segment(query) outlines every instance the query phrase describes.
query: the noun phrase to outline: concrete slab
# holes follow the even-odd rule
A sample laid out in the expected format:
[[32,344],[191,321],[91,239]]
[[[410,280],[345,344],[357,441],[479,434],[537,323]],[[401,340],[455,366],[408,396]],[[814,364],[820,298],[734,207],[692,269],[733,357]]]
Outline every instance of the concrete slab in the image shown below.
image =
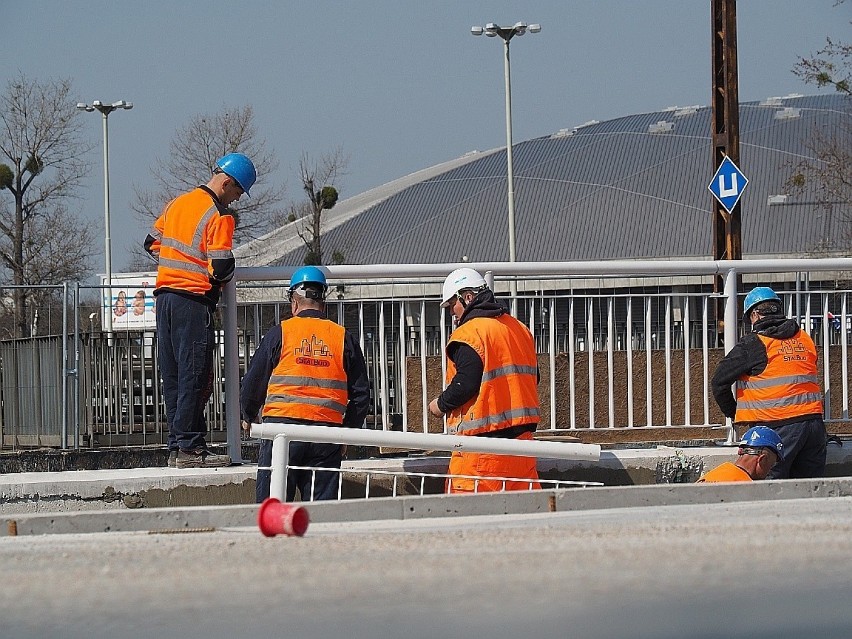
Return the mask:
[[[253,504],[255,497],[256,464],[247,464],[215,469],[174,469],[165,467],[0,474],[0,512],[5,514],[91,510],[107,510],[240,504]],[[660,446],[653,448],[604,450],[598,463],[545,459],[538,460],[541,477],[577,481],[597,481],[609,486],[692,483],[706,470],[734,457],[735,449],[726,447],[684,448]],[[344,468],[356,472],[370,469],[403,472],[446,473],[448,458],[436,456],[344,461]],[[828,455],[827,476],[852,476],[852,445],[844,448],[830,446]],[[373,479],[370,496],[392,494],[380,481]],[[397,495],[411,494],[413,482],[406,486],[401,482]],[[365,495],[362,485],[359,493],[355,488],[349,491],[350,495]],[[439,491],[441,482],[436,480]]]
[[[547,513],[559,512],[758,501],[852,497],[852,478],[805,479],[721,484],[683,484],[528,491],[474,495],[431,495],[397,498],[378,498],[310,503],[304,504],[313,523],[403,520]],[[258,506],[252,505],[88,511],[57,513],[10,514],[5,512],[0,516],[0,536],[118,532],[138,531],[161,534],[171,534],[214,531],[220,529],[256,527]]]

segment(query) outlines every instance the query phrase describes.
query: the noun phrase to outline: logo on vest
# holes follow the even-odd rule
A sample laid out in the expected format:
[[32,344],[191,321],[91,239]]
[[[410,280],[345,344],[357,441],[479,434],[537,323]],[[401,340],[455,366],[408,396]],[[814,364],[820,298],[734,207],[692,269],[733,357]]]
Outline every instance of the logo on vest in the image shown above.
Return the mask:
[[310,340],[303,339],[299,347],[295,349],[296,363],[309,366],[328,367],[330,366],[329,358],[333,357],[328,348],[321,340],[317,339],[316,335],[312,335]]
[[806,361],[807,359],[806,355],[807,351],[804,345],[797,339],[787,339],[789,340],[784,340],[778,350],[778,353],[782,356],[784,361]]

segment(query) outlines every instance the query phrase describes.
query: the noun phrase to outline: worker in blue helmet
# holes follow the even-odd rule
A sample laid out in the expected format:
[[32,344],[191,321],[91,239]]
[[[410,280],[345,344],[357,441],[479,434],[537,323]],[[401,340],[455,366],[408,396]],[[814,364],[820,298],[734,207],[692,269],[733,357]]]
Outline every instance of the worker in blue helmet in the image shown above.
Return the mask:
[[[780,436],[784,450],[783,456],[768,474],[769,479],[823,477],[825,467],[827,435],[823,419],[823,400],[817,366],[817,352],[813,341],[794,319],[787,319],[783,312],[782,300],[772,288],[761,286],[752,289],[746,296],[744,303],[744,322],[752,328],[720,361],[713,375],[711,385],[714,397],[724,415],[743,427],[761,426],[770,428]],[[736,398],[730,388],[736,384]]]
[[698,481],[707,483],[749,481],[765,479],[775,464],[784,459],[784,447],[780,436],[773,429],[763,426],[756,426],[747,430],[739,444],[736,461],[732,462],[725,462],[702,476]]
[[[291,278],[287,294],[292,317],[269,329],[254,354],[242,382],[240,398],[243,429],[257,422],[306,424],[310,425],[360,428],[364,423],[370,403],[369,383],[365,361],[357,338],[348,330],[327,318],[325,300],[328,288],[324,270],[313,265],[296,269]],[[339,472],[288,469],[286,500],[293,501],[297,487],[302,501],[337,499],[340,476]],[[301,442],[290,442],[289,465],[339,470],[344,452],[343,447],[337,444]],[[270,496],[272,445],[271,440],[262,440],[259,448],[256,493],[258,504]]]
[[255,167],[251,160],[246,155],[239,153],[230,153],[217,160],[214,174],[219,173],[223,173],[234,179],[245,194],[250,198],[250,190],[256,181],[257,175]]
[[328,288],[325,275],[321,269],[315,266],[305,266],[295,271],[291,277],[288,292],[288,301],[291,301],[294,293],[302,292],[304,296],[314,299],[324,300],[326,296]]
[[235,220],[230,205],[249,192],[256,180],[257,174],[251,159],[240,153],[230,153],[217,160],[207,183],[177,197],[167,204],[146,238],[143,246],[158,264],[155,290],[158,358],[168,425],[169,466],[179,468],[212,467],[225,466],[231,463],[230,455],[215,453],[208,449],[206,440],[207,424],[204,411],[213,389],[214,315],[223,285],[234,276],[235,262],[232,251]]

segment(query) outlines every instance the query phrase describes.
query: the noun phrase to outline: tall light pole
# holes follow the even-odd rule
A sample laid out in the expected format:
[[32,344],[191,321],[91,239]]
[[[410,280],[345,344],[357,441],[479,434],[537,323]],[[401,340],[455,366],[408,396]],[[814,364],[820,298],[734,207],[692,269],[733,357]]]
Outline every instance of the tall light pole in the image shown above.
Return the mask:
[[[514,185],[512,135],[511,94],[510,41],[515,36],[522,36],[528,31],[532,33],[538,33],[542,29],[539,24],[528,25],[521,21],[510,27],[502,27],[492,23],[486,24],[485,28],[478,26],[471,27],[471,35],[478,36],[484,34],[489,37],[499,36],[504,41],[504,67],[505,93],[507,168],[508,229],[509,233],[509,262],[516,262]],[[517,299],[517,282],[513,277],[510,283],[511,296],[513,315],[516,311]]]
[[112,279],[111,253],[110,217],[108,133],[108,115],[118,109],[131,109],[134,104],[121,100],[106,105],[97,99],[90,104],[77,103],[76,107],[87,112],[98,111],[102,114],[103,130],[104,185],[105,246],[105,261],[107,284],[107,309],[105,309],[106,327],[108,332],[112,332],[112,291],[111,287]]

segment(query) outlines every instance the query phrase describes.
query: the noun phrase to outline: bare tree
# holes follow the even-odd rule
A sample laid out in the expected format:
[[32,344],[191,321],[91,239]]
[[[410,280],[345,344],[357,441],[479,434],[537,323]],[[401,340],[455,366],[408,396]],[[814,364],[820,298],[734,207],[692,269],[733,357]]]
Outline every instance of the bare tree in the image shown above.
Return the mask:
[[[308,153],[303,153],[300,162],[300,181],[307,200],[291,206],[289,221],[297,221],[296,232],[305,244],[307,251],[304,260],[304,264],[323,265],[322,228],[323,211],[332,209],[338,201],[339,193],[335,184],[343,176],[348,165],[348,158],[340,148],[321,156],[318,161],[312,161]],[[332,262],[341,263],[345,257],[338,251],[332,254]]]
[[251,158],[257,170],[258,178],[250,197],[244,197],[231,209],[236,219],[235,244],[257,237],[269,229],[269,220],[280,214],[275,211],[283,199],[284,188],[268,184],[269,177],[279,166],[274,154],[266,149],[266,144],[258,135],[255,127],[252,106],[245,106],[241,108],[227,109],[212,115],[197,115],[191,118],[188,124],[177,131],[171,143],[169,158],[152,168],[153,185],[151,189],[136,188],[136,198],[132,208],[140,219],[152,223],[160,214],[164,206],[175,197],[209,180],[216,160],[229,152],[241,152]]
[[[793,73],[809,84],[814,84],[819,87],[832,86],[838,91],[847,95],[852,95],[852,44],[835,41],[830,38],[826,38],[826,46],[810,57],[806,58],[800,57],[798,62],[793,69]],[[843,4],[845,0],[837,0],[836,6]]]
[[[852,201],[852,88],[849,83],[852,78],[852,44],[833,41],[829,38],[825,47],[809,58],[800,58],[792,72],[808,83],[821,87],[832,86],[838,92],[847,96],[845,115],[836,129],[826,130],[815,127],[805,145],[811,153],[810,157],[793,165],[791,174],[786,183],[787,190],[791,193],[802,193],[808,190],[815,192],[818,204],[831,216],[838,207],[847,228],[841,241],[847,251],[852,244],[852,220],[848,211]],[[825,238],[832,243],[836,244],[836,239]]]
[[88,229],[67,207],[67,202],[74,198],[88,167],[83,159],[92,146],[82,140],[76,100],[71,99],[71,80],[39,82],[20,73],[7,83],[6,91],[0,98],[0,154],[10,164],[0,163],[0,268],[11,274],[14,329],[16,336],[27,336],[33,332],[34,323],[28,319],[27,307],[34,299],[34,293],[23,285],[54,284],[69,278],[79,279],[91,273],[88,262],[93,253],[93,239]]

